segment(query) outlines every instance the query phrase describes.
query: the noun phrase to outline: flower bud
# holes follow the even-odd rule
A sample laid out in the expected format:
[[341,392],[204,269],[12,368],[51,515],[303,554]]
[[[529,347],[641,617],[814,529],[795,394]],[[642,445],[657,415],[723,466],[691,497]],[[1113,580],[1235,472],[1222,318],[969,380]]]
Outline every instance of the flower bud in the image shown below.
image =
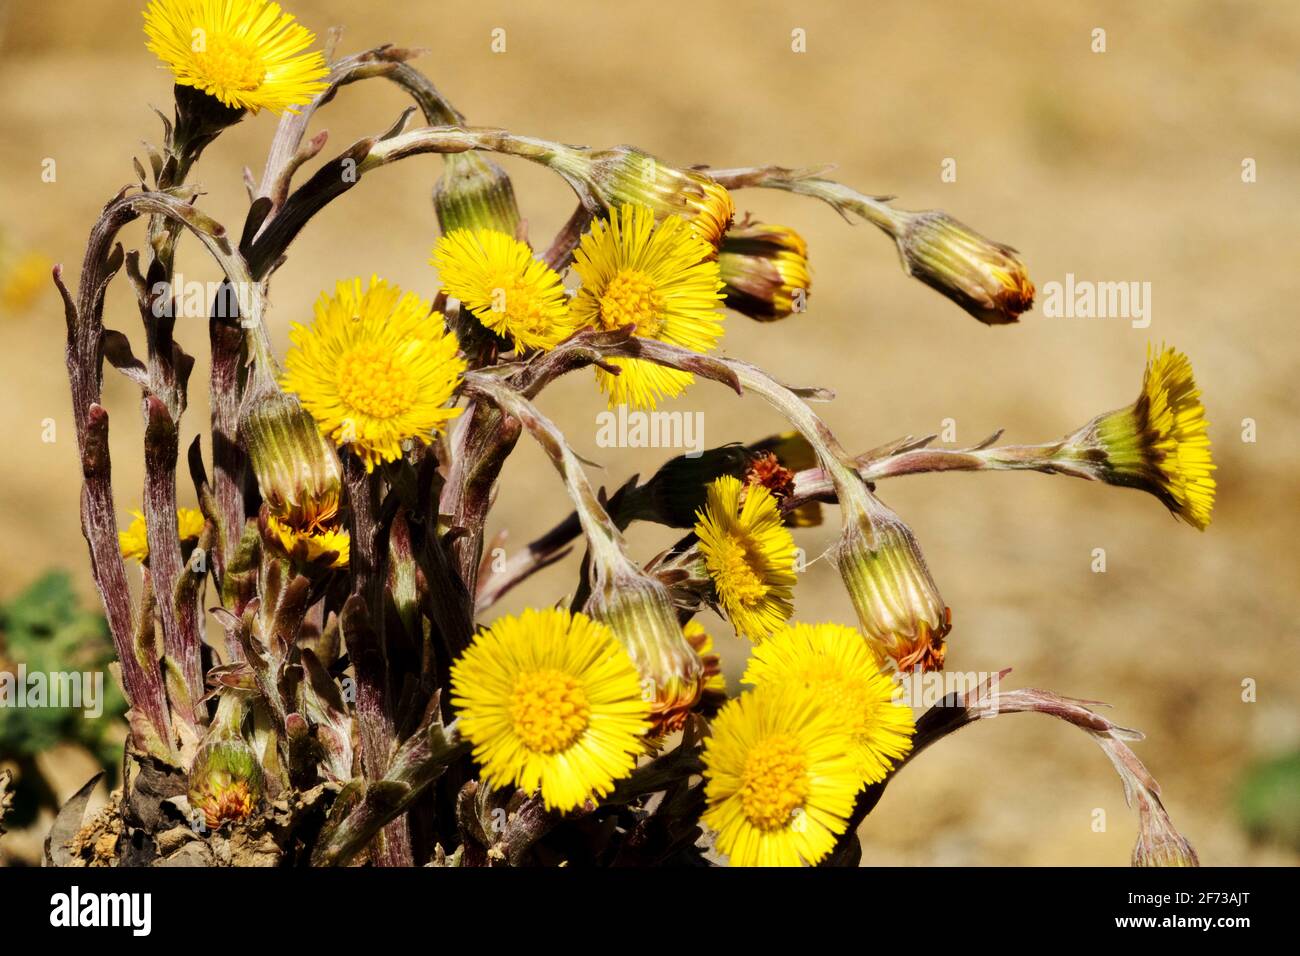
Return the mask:
[[348,559],[348,536],[341,521],[342,475],[338,456],[321,434],[315,421],[302,407],[297,398],[268,383],[261,383],[246,407],[240,427],[268,514],[266,525],[271,537],[282,545],[288,555],[305,562],[314,561],[327,552],[335,553],[334,566],[344,566]]
[[511,180],[501,167],[474,151],[445,155],[445,170],[435,186],[433,200],[441,231],[445,236],[461,228],[474,232],[486,228],[514,237],[518,234],[520,215]]
[[626,204],[646,206],[653,209],[656,221],[675,214],[686,219],[698,235],[717,248],[734,217],[734,205],[728,191],[704,173],[673,167],[634,147],[618,146],[604,151],[566,150],[555,155],[549,162],[557,171],[584,184],[609,208],[618,208]]
[[946,649],[944,641],[952,620],[926,565],[917,542],[910,529],[894,512],[872,497],[864,495],[861,503],[840,503],[843,508],[852,509],[846,517],[844,533],[833,553],[860,622],[862,630],[881,658],[893,658],[900,672],[942,670]]
[[590,616],[608,625],[629,654],[642,679],[643,693],[651,703],[650,717],[655,726],[653,733],[659,735],[678,729],[701,696],[706,678],[705,665],[685,636],[677,618],[669,592],[659,581],[645,574],[629,562],[622,567],[596,570],[596,582],[585,609]]
[[1032,308],[1035,289],[1015,249],[988,239],[941,211],[911,212],[891,210],[891,230],[897,242],[905,267],[910,274],[948,297],[980,321],[992,325],[1017,322],[1020,314]]
[[806,243],[798,233],[788,227],[747,221],[727,232],[718,255],[726,306],[757,321],[775,321],[804,310],[811,285]]

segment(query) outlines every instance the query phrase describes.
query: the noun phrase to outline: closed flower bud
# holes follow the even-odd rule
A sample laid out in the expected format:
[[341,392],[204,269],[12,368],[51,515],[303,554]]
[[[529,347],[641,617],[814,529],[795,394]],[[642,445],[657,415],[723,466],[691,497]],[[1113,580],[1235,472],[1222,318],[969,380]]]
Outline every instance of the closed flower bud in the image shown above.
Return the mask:
[[706,679],[705,665],[683,633],[668,590],[658,580],[643,573],[629,562],[621,568],[597,570],[597,579],[585,610],[590,616],[608,625],[618,640],[628,652],[642,679],[643,694],[650,703],[655,736],[679,729],[687,714],[699,701]]
[[520,215],[511,180],[501,167],[475,152],[445,155],[445,170],[435,186],[433,200],[441,231],[445,235],[460,229],[473,231],[488,228],[513,237],[518,235]]
[[890,230],[897,242],[906,270],[911,275],[945,295],[983,323],[993,325],[1017,322],[1020,314],[1032,308],[1035,289],[1015,249],[988,239],[941,211],[911,212],[891,210]]
[[946,650],[945,638],[950,628],[951,618],[910,529],[895,513],[875,499],[864,495],[862,503],[840,505],[857,511],[855,520],[845,522],[845,531],[833,554],[867,639],[883,658],[893,658],[900,672],[942,670]]
[[727,232],[720,249],[719,262],[726,306],[758,321],[775,321],[804,310],[811,285],[806,243],[798,233],[788,227],[747,221]]
[[671,215],[681,216],[689,222],[696,234],[717,248],[734,217],[734,204],[727,190],[703,173],[671,166],[632,146],[619,146],[611,149],[597,151],[569,150],[556,154],[549,162],[557,171],[584,184],[609,208],[618,208],[626,204],[645,206],[653,210],[656,221]]
[[206,742],[199,748],[190,771],[188,797],[191,808],[202,815],[204,825],[209,829],[216,829],[225,823],[245,820],[255,812],[262,794],[261,773],[254,751],[239,737],[226,737]]

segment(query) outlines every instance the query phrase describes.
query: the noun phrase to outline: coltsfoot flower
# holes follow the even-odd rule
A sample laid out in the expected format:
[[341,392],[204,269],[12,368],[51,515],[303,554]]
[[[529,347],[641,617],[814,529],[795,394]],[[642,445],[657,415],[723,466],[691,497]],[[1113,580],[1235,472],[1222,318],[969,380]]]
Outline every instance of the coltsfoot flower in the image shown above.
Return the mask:
[[495,787],[516,785],[529,792],[540,789],[545,806],[566,812],[593,798],[609,794],[617,780],[627,776],[635,766],[636,756],[644,751],[643,737],[648,729],[649,703],[644,699],[637,670],[608,627],[583,615],[556,609],[526,610],[518,617],[502,617],[480,633],[452,668],[451,694],[463,735],[472,743],[485,780]]
[[699,513],[695,530],[708,573],[714,584],[721,605],[738,634],[758,641],[779,627],[793,614],[792,591],[797,579],[794,568],[797,549],[790,531],[784,524],[774,496],[762,485],[745,485],[733,476],[723,476],[710,484],[706,506]]
[[712,637],[698,621],[692,619],[683,626],[683,634],[700,659],[703,666],[704,677],[701,685],[701,700],[714,710],[727,700],[726,681],[721,671],[721,660],[715,649]]
[[552,165],[563,174],[581,180],[613,211],[626,204],[648,207],[655,218],[681,217],[689,223],[691,230],[709,244],[711,258],[734,218],[735,208],[728,190],[703,173],[670,165],[633,146],[619,146],[607,150],[562,152],[552,158]]
[[790,227],[748,221],[730,230],[723,240],[718,258],[726,305],[730,308],[758,321],[776,321],[804,309],[811,289],[811,279],[806,242]]
[[260,0],[152,0],[144,12],[147,47],[171,69],[178,85],[192,87],[213,97],[226,106],[255,113],[264,108],[278,114],[310,100],[323,89],[328,72],[322,52],[306,52],[316,37],[276,4]]
[[909,274],[942,293],[980,321],[988,325],[1018,322],[1020,314],[1032,308],[1035,290],[1017,251],[1010,246],[990,240],[943,212],[933,211],[915,213],[890,209],[892,228],[905,268]]
[[756,688],[729,702],[715,718],[703,752],[706,809],[700,821],[716,833],[716,848],[728,856],[733,866],[796,866],[821,860],[833,849],[837,836],[845,831],[861,783],[855,758],[855,737],[837,721],[837,711],[827,707],[815,692],[794,682]]
[[321,293],[311,328],[295,323],[290,331],[292,346],[286,357],[286,371],[279,384],[298,398],[324,434],[338,446],[352,448],[370,471],[379,463],[399,459],[404,441],[415,440],[428,444],[461,409],[447,407],[466,368],[455,334],[446,330],[440,315],[431,315],[431,303],[374,276],[363,292],[361,278],[338,282],[334,296]]
[[190,771],[188,799],[192,809],[202,814],[203,822],[208,829],[215,829],[227,822],[239,822],[251,816],[258,804],[262,792],[261,773],[254,751],[238,737],[210,741],[200,747]]
[[882,658],[892,658],[901,672],[941,670],[946,652],[945,638],[951,627],[951,616],[930,573],[912,530],[891,510],[876,499],[865,495],[858,501],[841,500],[845,529],[833,553],[864,633]]
[[[131,510],[132,522],[125,530],[119,532],[119,547],[123,558],[135,560],[142,563],[147,560],[149,553],[146,518],[141,510]],[[177,514],[179,539],[183,544],[197,542],[204,529],[205,520],[200,510],[192,508],[179,508]]]
[[835,712],[839,725],[854,734],[857,772],[865,784],[883,781],[897,760],[910,753],[915,726],[911,708],[895,701],[896,682],[881,669],[881,662],[856,628],[830,623],[812,625],[800,623],[779,630],[754,649],[741,681],[754,687],[792,682],[812,690],[825,707]]
[[1111,484],[1141,489],[1155,496],[1175,515],[1202,531],[1210,524],[1215,498],[1216,485],[1205,413],[1187,356],[1170,347],[1149,351],[1140,395],[1132,405],[1097,417],[1064,441],[1062,448],[1052,457],[1080,465],[1093,477]]
[[461,301],[487,329],[513,340],[519,349],[552,349],[573,332],[568,316],[568,300],[560,276],[532,254],[529,246],[510,235],[493,229],[481,228],[474,231],[460,229],[438,238],[430,263],[438,268],[442,290]]
[[[583,282],[570,307],[575,326],[613,329],[635,323],[637,336],[665,341],[699,353],[711,351],[723,334],[723,315],[719,310],[722,285],[716,261],[708,261],[713,249],[678,216],[669,216],[656,226],[654,212],[647,206],[626,205],[611,211],[609,221],[597,221],[582,238],[574,257],[574,269]],[[608,361],[622,372],[616,375],[597,368],[598,383],[609,395],[610,408],[623,403],[653,409],[661,397],[679,395],[693,380],[692,374],[644,360],[612,358]]]

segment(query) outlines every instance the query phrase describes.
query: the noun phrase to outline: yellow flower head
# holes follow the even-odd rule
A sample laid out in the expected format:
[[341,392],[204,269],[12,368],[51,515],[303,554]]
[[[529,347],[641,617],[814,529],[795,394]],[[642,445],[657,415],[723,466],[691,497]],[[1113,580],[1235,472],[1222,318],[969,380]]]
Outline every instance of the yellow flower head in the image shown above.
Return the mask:
[[649,710],[635,665],[607,626],[582,614],[558,609],[527,610],[517,617],[502,617],[480,633],[452,668],[451,692],[463,735],[474,745],[474,757],[481,764],[484,779],[495,788],[514,784],[529,792],[540,789],[546,807],[567,811],[612,791],[615,780],[628,776],[644,746],[641,739],[649,728]]
[[810,690],[836,717],[837,723],[854,735],[858,773],[864,784],[883,781],[896,760],[911,751],[914,722],[910,708],[894,700],[896,683],[881,668],[882,663],[855,628],[830,623],[813,625],[799,623],[776,632],[755,648],[742,680],[756,686],[793,682]]
[[[142,563],[148,558],[149,550],[146,519],[141,510],[131,510],[133,520],[126,530],[119,532],[119,547],[123,558],[136,560]],[[179,538],[181,542],[197,542],[204,528],[205,520],[200,510],[191,508],[180,508],[177,512]]]
[[720,272],[725,285],[724,294],[727,307],[760,321],[779,320],[806,308],[811,282],[807,245],[797,232],[785,226],[747,221],[726,234],[719,253]]
[[12,263],[0,261],[0,312],[7,314],[21,314],[37,296],[49,287],[53,262],[40,253],[26,253]]
[[1082,431],[1094,436],[1105,456],[1100,477],[1109,483],[1140,488],[1158,497],[1174,514],[1203,531],[1212,517],[1216,485],[1204,409],[1187,356],[1170,347],[1149,354],[1140,396],[1132,406],[1099,417]]
[[310,564],[320,559],[329,552],[335,555],[328,567],[341,568],[348,566],[350,553],[350,534],[339,525],[316,526],[306,529],[297,529],[273,515],[267,515],[267,528],[289,556],[300,562]]
[[706,507],[699,512],[695,530],[707,569],[717,592],[719,602],[738,633],[756,641],[781,626],[793,613],[792,590],[797,578],[794,569],[796,546],[771,493],[761,485],[744,486],[736,477],[726,475],[709,484]]
[[327,70],[322,52],[305,52],[316,37],[275,3],[259,0],[152,0],[144,12],[147,47],[173,71],[177,84],[194,88],[219,100],[228,107],[256,112],[264,108],[280,113],[307,102],[324,89]]
[[[609,220],[595,222],[574,253],[574,268],[583,282],[570,307],[575,327],[591,326],[608,330],[635,323],[637,336],[669,342],[701,354],[714,349],[723,332],[723,315],[718,308],[722,286],[717,261],[709,261],[715,250],[679,216],[668,216],[657,227],[650,207],[625,205],[611,212]],[[692,374],[639,359],[610,359],[621,375],[597,369],[598,382],[609,395],[610,408],[623,403],[653,409],[660,397],[679,395],[693,380]]]
[[836,710],[825,707],[814,691],[795,682],[757,688],[726,704],[712,723],[712,736],[706,740],[703,758],[707,808],[700,821],[716,833],[716,846],[736,866],[796,866],[819,861],[831,851],[838,835],[845,831],[861,781],[854,756],[854,738],[838,723]]
[[443,290],[463,303],[485,327],[500,335],[510,337],[518,348],[553,349],[573,331],[568,321],[568,303],[560,276],[541,261],[533,257],[531,249],[524,243],[502,232],[483,228],[474,231],[461,228],[439,238],[430,263],[438,268]]
[[290,334],[293,345],[286,357],[286,371],[280,383],[286,391],[295,393],[325,435],[340,447],[351,446],[371,471],[377,463],[399,459],[404,441],[417,440],[428,444],[461,409],[447,407],[466,368],[455,335],[446,330],[440,315],[430,315],[431,303],[374,276],[364,292],[360,278],[339,282],[332,297],[323,293],[316,304],[312,328],[295,323]]
[[726,697],[726,681],[721,671],[721,660],[716,650],[711,636],[698,621],[692,620],[683,625],[683,634],[700,659],[704,669],[704,679],[701,685],[701,697],[710,697],[716,702],[724,701]]

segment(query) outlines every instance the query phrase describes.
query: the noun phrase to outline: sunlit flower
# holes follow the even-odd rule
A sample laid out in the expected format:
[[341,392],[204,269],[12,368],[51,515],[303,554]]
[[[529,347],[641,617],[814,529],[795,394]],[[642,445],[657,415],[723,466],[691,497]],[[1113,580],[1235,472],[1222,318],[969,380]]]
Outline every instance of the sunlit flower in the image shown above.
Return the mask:
[[259,0],[152,0],[144,13],[148,48],[172,70],[177,84],[202,91],[229,107],[257,112],[263,108],[279,113],[307,102],[324,89],[327,70],[322,52],[306,52],[316,38],[290,14],[282,13],[278,4]]
[[726,681],[721,671],[721,660],[716,650],[711,636],[698,621],[692,620],[683,626],[683,634],[700,659],[704,670],[704,676],[701,688],[701,699],[707,698],[714,707],[726,700]]
[[894,700],[896,683],[881,667],[880,660],[855,628],[829,623],[813,625],[799,623],[776,632],[754,649],[742,680],[756,686],[793,682],[810,689],[825,707],[833,711],[840,726],[853,734],[858,774],[866,784],[883,780],[898,759],[910,752],[914,723],[910,708]]
[[811,279],[806,242],[798,233],[786,226],[747,221],[730,230],[724,238],[719,255],[720,274],[725,285],[724,294],[727,307],[760,321],[775,321],[805,309],[811,289]]
[[636,668],[607,626],[585,616],[555,609],[528,610],[518,617],[503,617],[481,632],[452,668],[452,704],[458,710],[461,733],[472,743],[485,780],[494,787],[516,785],[531,793],[539,788],[546,807],[567,811],[611,791],[615,781],[628,775],[644,747],[642,738],[648,729],[649,703],[644,698]]
[[430,303],[413,293],[408,293],[374,276],[364,293],[360,278],[339,282],[332,297],[323,293],[315,306],[315,320],[310,328],[294,323],[289,334],[293,345],[286,357],[286,370],[280,385],[297,395],[324,435],[340,446],[353,448],[370,471],[379,463],[398,459],[404,441],[417,440],[428,444],[461,409],[447,407],[466,368],[454,334],[446,330],[441,315],[430,315]]
[[511,236],[493,229],[481,228],[474,231],[459,229],[439,238],[435,246],[431,263],[437,267],[443,291],[461,301],[485,327],[514,341],[518,348],[553,349],[573,331],[568,319],[568,301],[560,276],[541,261],[534,258],[530,247]]
[[[122,556],[127,559],[133,559],[143,563],[148,558],[149,552],[146,518],[141,510],[132,510],[133,521],[126,529],[119,532],[119,545]],[[177,512],[179,539],[182,543],[196,542],[203,532],[205,520],[200,510],[191,508],[180,508]]]
[[[613,329],[635,323],[637,336],[665,341],[701,354],[714,349],[723,332],[723,315],[719,310],[722,286],[716,261],[708,261],[713,248],[680,217],[668,216],[657,227],[650,207],[625,205],[611,212],[609,220],[595,222],[574,253],[574,269],[583,282],[570,307],[575,326]],[[692,374],[639,359],[610,358],[609,363],[622,370],[620,375],[597,369],[599,384],[609,395],[610,408],[623,403],[653,409],[661,397],[679,395],[693,380]]]
[[815,692],[795,682],[757,688],[726,704],[713,721],[703,756],[707,808],[700,821],[716,833],[716,846],[736,866],[796,866],[819,861],[833,849],[837,836],[845,831],[861,781],[857,771],[854,737],[838,723],[836,710],[825,707]]
[[792,592],[796,579],[794,567],[797,550],[790,532],[785,526],[773,495],[762,485],[744,486],[740,480],[728,475],[715,480],[709,487],[707,504],[699,514],[695,530],[708,572],[717,592],[718,600],[737,632],[753,640],[761,639],[782,625],[793,613]]
[[1204,408],[1187,357],[1171,347],[1149,352],[1141,393],[1133,405],[1099,416],[1066,440],[1057,455],[1083,467],[1091,476],[1115,485],[1139,488],[1154,495],[1176,515],[1202,531],[1210,524],[1215,498],[1216,484]]
[[291,558],[306,564],[314,563],[328,554],[333,554],[328,567],[341,568],[348,566],[350,554],[350,533],[337,523],[305,529],[298,529],[272,515],[268,515],[266,527]]

